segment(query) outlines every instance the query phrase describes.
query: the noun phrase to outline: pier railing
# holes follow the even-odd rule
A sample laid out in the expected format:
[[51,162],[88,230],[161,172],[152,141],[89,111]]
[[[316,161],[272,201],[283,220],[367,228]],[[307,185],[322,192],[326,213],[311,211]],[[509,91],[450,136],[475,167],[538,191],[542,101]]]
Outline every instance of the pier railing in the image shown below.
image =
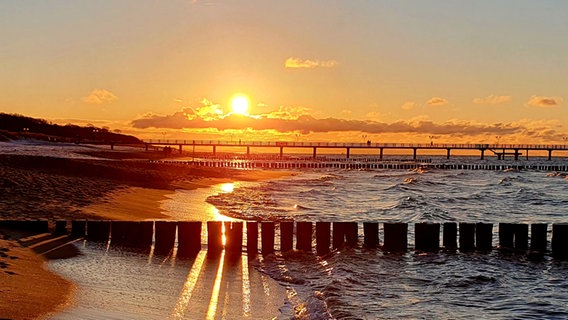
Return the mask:
[[[564,223],[551,224],[551,238],[549,238],[549,224],[498,223],[498,246],[494,246],[494,225],[490,223],[425,222],[413,224],[414,246],[410,246],[408,241],[409,223],[350,222],[262,221],[207,221],[205,231],[202,222],[194,221],[150,221],[134,222],[126,221],[90,220],[56,221],[52,223],[46,220],[30,221],[0,220],[0,228],[18,229],[38,233],[52,232],[59,235],[67,234],[75,238],[84,238],[90,241],[109,243],[113,245],[148,250],[153,246],[155,254],[170,254],[175,247],[178,256],[191,256],[197,254],[205,243],[209,253],[224,251],[235,254],[242,254],[245,250],[249,256],[272,254],[278,249],[282,253],[296,249],[302,251],[325,255],[338,248],[362,246],[369,249],[379,249],[385,252],[406,252],[412,249],[418,252],[435,252],[441,250],[467,252],[489,252],[495,249],[511,252],[541,255],[551,253],[554,258],[568,259],[568,224]],[[279,247],[275,245],[279,239]],[[206,242],[201,238],[205,235]]]

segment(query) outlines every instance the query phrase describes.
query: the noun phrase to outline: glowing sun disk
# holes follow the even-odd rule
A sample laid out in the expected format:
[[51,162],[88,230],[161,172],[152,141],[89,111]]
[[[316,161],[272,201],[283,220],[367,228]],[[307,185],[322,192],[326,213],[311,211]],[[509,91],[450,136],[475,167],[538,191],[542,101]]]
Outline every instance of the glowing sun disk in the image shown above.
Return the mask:
[[248,110],[249,106],[249,102],[247,98],[243,96],[237,96],[233,98],[231,103],[232,111],[237,114],[246,114]]

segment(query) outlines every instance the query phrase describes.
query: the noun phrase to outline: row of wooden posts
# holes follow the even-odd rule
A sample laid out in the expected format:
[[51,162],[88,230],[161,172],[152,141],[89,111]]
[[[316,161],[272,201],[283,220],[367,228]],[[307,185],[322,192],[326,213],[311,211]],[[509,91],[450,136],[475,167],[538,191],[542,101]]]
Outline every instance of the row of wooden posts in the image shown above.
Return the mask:
[[[312,252],[315,239],[315,250],[318,255],[324,255],[335,249],[347,246],[354,247],[359,245],[359,224],[355,222],[310,222],[236,221],[232,222],[210,221],[206,223],[207,233],[207,248],[210,253],[219,252],[224,249],[231,253],[243,253],[243,226],[246,225],[246,251],[250,255],[274,253],[277,226],[280,234],[279,251],[286,252],[294,249],[294,235],[296,250]],[[150,248],[154,243],[154,252],[158,254],[167,254],[175,247],[177,233],[177,256],[192,256],[202,249],[202,222],[186,221],[144,221],[140,222],[118,221],[73,220],[69,231],[68,221],[55,221],[54,234],[69,234],[75,238],[84,237],[90,241],[111,242],[111,245],[140,248]],[[465,223],[447,222],[442,224],[438,223],[414,223],[414,250],[428,252],[441,250],[480,251],[491,251],[493,247],[493,223]],[[498,223],[499,249],[545,254],[548,250],[548,224],[526,224]],[[382,246],[379,239],[379,222],[363,222],[363,246],[367,248],[380,248],[387,252],[404,252],[408,250],[408,223],[382,223],[383,241]],[[568,258],[568,224],[552,224],[551,250],[554,257]],[[10,221],[2,220],[0,226],[29,229],[38,232],[48,232],[48,221]],[[442,229],[442,245],[440,245],[440,235]],[[226,241],[223,245],[223,228]],[[260,252],[259,249],[259,228],[260,230]]]

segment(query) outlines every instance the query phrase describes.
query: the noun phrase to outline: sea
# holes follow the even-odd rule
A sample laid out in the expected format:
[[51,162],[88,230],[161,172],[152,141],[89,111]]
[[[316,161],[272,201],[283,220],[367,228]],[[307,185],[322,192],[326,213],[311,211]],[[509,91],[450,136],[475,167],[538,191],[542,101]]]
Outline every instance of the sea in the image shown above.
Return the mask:
[[[203,199],[221,215],[244,220],[359,222],[359,245],[335,250],[324,256],[299,251],[263,256],[248,260],[249,267],[276,281],[286,289],[288,299],[281,305],[279,319],[568,319],[568,261],[557,259],[548,254],[539,255],[499,250],[498,223],[547,223],[549,242],[551,238],[551,223],[568,223],[568,180],[566,172],[531,169],[484,170],[436,169],[430,164],[491,164],[524,166],[539,165],[567,165],[568,158],[535,158],[516,160],[480,159],[476,157],[439,157],[433,156],[425,167],[413,169],[303,169],[294,171],[293,175],[269,181],[239,183],[221,187]],[[427,253],[414,250],[413,224],[417,222],[481,222],[493,224],[493,250],[487,252],[448,250]],[[363,222],[409,222],[408,248],[406,252],[392,253],[363,247]],[[183,221],[178,208],[188,207],[191,196],[179,189],[179,195],[166,200],[162,208]],[[61,261],[52,263],[51,268],[57,272],[72,277],[83,263]],[[150,264],[148,257],[125,258],[111,251],[106,256],[119,257],[110,264]],[[141,310],[154,310],[157,318],[165,302],[153,302],[151,297],[144,297]],[[80,272],[109,273],[118,272],[109,265],[101,270],[100,259],[90,263],[95,271]],[[173,271],[171,276],[184,278],[190,265],[179,263],[183,271]],[[153,278],[140,270],[148,267],[138,267],[136,272],[142,272],[141,280]],[[384,240],[380,229],[380,242]]]

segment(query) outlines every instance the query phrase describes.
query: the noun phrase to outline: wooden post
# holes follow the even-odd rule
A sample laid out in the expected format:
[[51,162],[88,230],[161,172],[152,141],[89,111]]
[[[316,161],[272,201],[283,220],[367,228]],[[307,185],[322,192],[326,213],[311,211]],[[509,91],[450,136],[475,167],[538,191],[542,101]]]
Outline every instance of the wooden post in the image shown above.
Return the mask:
[[514,229],[513,224],[507,223],[499,223],[499,243],[500,249],[508,250],[512,250],[514,247]]
[[406,251],[408,246],[407,240],[408,224],[406,223],[383,223],[384,233],[384,249],[391,252]]
[[379,244],[379,238],[378,223],[370,222],[365,222],[363,223],[364,235],[364,246],[368,248],[376,248]]
[[294,222],[287,221],[285,222],[280,222],[280,248],[281,252],[285,252],[289,251],[293,249],[293,238]]
[[255,257],[258,253],[258,222],[252,221],[247,221],[246,223],[247,235],[247,254],[251,257]]
[[66,235],[67,233],[67,221],[65,220],[57,220],[56,223],[54,233],[56,235]]
[[78,238],[85,237],[86,231],[86,221],[84,220],[73,220],[71,223],[71,236],[74,238]]
[[274,244],[275,230],[275,226],[274,222],[269,221],[271,222],[263,221],[265,222],[261,222],[261,247],[262,247],[261,251],[263,255],[268,254],[270,254],[274,252]]
[[474,250],[475,246],[475,223],[459,223],[459,247],[462,252]]
[[316,222],[316,251],[318,255],[324,255],[330,252],[331,236],[331,222]]
[[208,254],[213,254],[220,253],[223,249],[223,221],[207,221],[207,240]]
[[297,235],[296,248],[299,250],[307,251],[311,251],[312,249],[312,222],[297,222]]
[[155,221],[155,247],[154,252],[159,255],[165,255],[170,253],[174,246],[177,226],[177,223],[172,221]]
[[552,240],[551,244],[553,256],[556,258],[564,259],[568,258],[568,224],[553,224],[552,229]]
[[443,224],[443,245],[446,250],[453,250],[457,249],[457,223],[453,222],[447,222]]
[[346,222],[346,234],[345,232],[346,238],[346,242],[347,246],[352,247],[353,247],[357,246],[358,240],[358,224],[355,222]]
[[440,224],[438,223],[415,223],[415,248],[417,251],[432,252],[439,250]]
[[531,224],[531,234],[530,247],[531,251],[536,252],[544,253],[547,248],[547,230],[548,224]]
[[177,255],[181,257],[191,257],[197,255],[201,249],[201,240],[202,222],[188,221],[179,221],[178,224],[178,246]]
[[110,226],[110,221],[87,221],[87,239],[90,241],[105,242],[109,240]]
[[344,246],[345,240],[345,232],[346,226],[344,222],[333,222],[332,237],[332,245],[334,249],[340,248]]
[[225,222],[226,246],[228,253],[240,255],[242,252],[243,228],[243,222],[232,221],[234,222]]
[[492,250],[493,224],[489,223],[477,223],[475,227],[476,239],[475,238],[476,245],[476,249],[483,251],[488,251]]

